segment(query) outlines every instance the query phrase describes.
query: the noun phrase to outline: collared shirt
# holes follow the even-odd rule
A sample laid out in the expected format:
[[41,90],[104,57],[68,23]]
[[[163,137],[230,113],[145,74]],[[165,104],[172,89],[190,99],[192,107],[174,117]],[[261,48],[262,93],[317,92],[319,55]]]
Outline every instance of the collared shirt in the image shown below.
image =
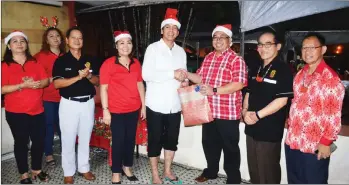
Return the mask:
[[165,114],[172,113],[176,113],[181,111],[181,106],[179,96],[177,90],[180,86],[181,82],[177,81],[174,77],[174,71],[177,69],[187,69],[186,62],[187,64],[186,54],[183,48],[174,43],[174,46],[170,49],[162,39],[161,40],[152,44],[148,46],[146,51],[142,68],[142,76],[146,84],[146,94],[145,101],[146,105],[153,111]]
[[291,149],[296,149],[306,153],[313,153],[317,150],[319,142],[325,145],[329,145],[332,141],[336,140],[341,127],[341,111],[345,90],[337,74],[322,60],[314,72],[310,75],[308,74],[309,66],[307,65],[300,71],[296,75],[293,85],[294,95],[290,110],[290,116],[288,122],[288,130],[286,140],[286,144],[290,146]]
[[[5,110],[10,112],[17,113],[23,113],[31,115],[36,115],[41,113],[44,111],[42,97],[43,93],[43,89],[38,89],[24,88],[24,89],[12,92],[12,93],[5,94]],[[3,62],[1,66],[1,86],[10,85],[17,85],[23,82],[23,77],[31,77],[35,81],[42,80],[48,78],[46,73],[43,67],[34,60],[29,60],[24,63],[23,66],[17,63],[10,63],[9,65]]]
[[[208,54],[205,58],[201,66],[196,73],[202,77],[202,83],[209,85],[214,88],[217,88],[233,82],[238,82],[243,83],[246,87],[247,83],[247,70],[246,65],[242,57],[238,56],[234,51],[229,48],[225,51],[219,56],[216,56],[216,52],[214,51]],[[214,118],[229,120],[237,120],[241,118],[242,100],[242,93],[240,90],[230,94],[225,94],[208,96],[208,99]]]
[[[74,57],[70,51],[58,58],[54,64],[53,71],[53,80],[64,78],[70,78],[75,77],[79,75],[78,71],[86,68],[85,65],[89,61],[92,71],[93,70],[91,74],[98,75],[99,67],[100,66],[96,59],[90,56],[85,55],[81,55],[79,60]],[[95,95],[96,93],[94,86],[87,78],[84,78],[74,83],[69,86],[59,89],[60,95],[65,98],[82,96],[91,95]]]
[[108,86],[108,107],[111,113],[124,113],[133,112],[137,110],[141,107],[141,102],[140,95],[138,89],[138,82],[143,82],[142,77],[141,69],[141,65],[139,61],[135,58],[132,59],[129,66],[129,70],[121,64],[114,56],[107,59],[103,64],[100,70],[100,85],[107,84]]
[[[292,88],[293,82],[293,76],[290,69],[288,65],[278,57],[275,57],[269,64],[263,67],[262,61],[258,67],[252,68],[249,72],[249,80],[247,90],[249,94],[248,105],[248,111],[259,111],[265,107],[273,101],[278,98],[287,97],[289,98],[293,96],[293,92]],[[258,121],[253,125],[245,125],[245,133],[250,136],[254,139],[259,141],[276,142],[280,142],[283,137],[284,129],[287,113],[286,105],[283,108],[272,114],[263,118]],[[257,81],[257,75],[263,79],[263,81]]]
[[[50,51],[41,51],[35,55],[34,54],[34,58],[36,58],[37,62],[43,66],[46,72],[48,77],[51,78],[52,76],[52,71],[54,63],[59,56],[62,56],[62,54],[61,54],[58,56],[54,53]],[[46,101],[55,102],[59,102],[60,100],[59,90],[54,87],[53,83],[50,83],[48,87],[44,88],[43,100]]]

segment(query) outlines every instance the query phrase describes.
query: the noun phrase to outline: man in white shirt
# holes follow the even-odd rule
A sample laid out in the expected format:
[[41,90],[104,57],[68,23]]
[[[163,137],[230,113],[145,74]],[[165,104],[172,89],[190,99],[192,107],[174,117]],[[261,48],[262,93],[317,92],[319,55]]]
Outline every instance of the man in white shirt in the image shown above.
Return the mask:
[[175,43],[175,39],[179,34],[180,24],[177,19],[177,9],[167,8],[164,21],[161,24],[161,29],[162,39],[148,46],[145,55],[143,63],[142,76],[146,83],[146,93],[145,102],[147,109],[148,148],[148,156],[150,160],[152,171],[152,183],[157,184],[163,184],[158,172],[158,161],[163,147],[164,153],[165,163],[163,176],[165,180],[175,184],[183,183],[171,172],[171,166],[177,146],[181,119],[181,105],[177,90],[181,85],[187,75],[186,70],[186,54],[183,48],[179,46]]

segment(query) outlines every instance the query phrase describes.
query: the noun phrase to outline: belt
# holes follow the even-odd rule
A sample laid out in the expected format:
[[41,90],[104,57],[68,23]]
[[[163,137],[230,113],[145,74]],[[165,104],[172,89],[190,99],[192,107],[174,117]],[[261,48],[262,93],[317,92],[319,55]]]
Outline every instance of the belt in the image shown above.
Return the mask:
[[66,99],[79,102],[86,102],[94,97],[93,95],[89,95],[91,96],[81,98],[71,97],[66,98]]

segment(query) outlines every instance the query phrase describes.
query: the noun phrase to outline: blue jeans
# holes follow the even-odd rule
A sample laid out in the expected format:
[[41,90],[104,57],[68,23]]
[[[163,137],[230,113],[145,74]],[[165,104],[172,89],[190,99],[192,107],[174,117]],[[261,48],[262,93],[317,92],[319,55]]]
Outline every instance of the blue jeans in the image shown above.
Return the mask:
[[44,110],[46,126],[45,146],[44,151],[45,151],[45,155],[48,156],[53,154],[53,146],[54,132],[56,131],[58,134],[61,141],[61,134],[59,124],[59,118],[58,114],[59,106],[59,102],[52,102],[44,101]]

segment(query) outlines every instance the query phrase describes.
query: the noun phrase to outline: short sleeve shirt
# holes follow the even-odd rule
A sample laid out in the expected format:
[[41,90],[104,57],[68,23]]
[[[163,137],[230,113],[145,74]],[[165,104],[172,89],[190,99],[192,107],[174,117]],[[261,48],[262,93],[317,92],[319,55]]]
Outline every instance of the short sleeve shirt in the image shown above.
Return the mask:
[[[24,88],[24,89],[12,92],[12,93],[5,94],[5,110],[10,112],[17,113],[23,113],[31,115],[36,115],[42,113],[44,110],[42,97],[43,93],[43,89],[38,89]],[[4,62],[2,64],[1,73],[2,71],[1,78],[1,86],[10,85],[17,85],[23,82],[23,77],[31,77],[35,81],[42,80],[48,78],[46,73],[43,67],[34,60],[30,60],[25,62],[23,66],[17,63],[10,63],[9,65]]]
[[111,113],[126,113],[135,111],[139,109],[141,105],[141,101],[140,96],[138,89],[138,82],[143,82],[142,75],[141,64],[137,59],[133,58],[130,63],[129,70],[121,64],[119,62],[115,57],[109,57],[102,65],[100,71],[100,85],[107,84],[108,86],[108,107]]
[[[97,59],[93,57],[86,55],[82,55],[78,61],[74,56],[69,52],[62,56],[57,59],[53,67],[53,73],[52,71],[53,80],[75,77],[79,75],[79,70],[85,69],[85,63],[89,62],[92,70],[92,74],[97,75],[99,74],[99,68],[100,66]],[[61,88],[59,90],[61,96],[66,98],[73,97],[91,95],[95,95],[96,93],[94,86],[87,78],[84,78],[67,87]]]
[[[289,66],[278,57],[276,57],[273,61],[264,67],[262,63],[251,69],[249,75],[249,80],[247,90],[248,94],[249,92],[248,109],[250,111],[259,111],[265,107],[274,100],[278,98],[285,97],[293,98],[293,92],[292,88],[293,80],[293,76],[289,67]],[[284,127],[285,124],[287,111],[286,110],[287,106],[284,106],[283,108],[271,115],[265,117],[259,120],[256,124],[252,125],[246,125],[245,129],[245,133],[250,136],[257,140],[261,141],[276,142],[281,141],[283,137]],[[257,81],[257,74],[262,80],[263,81]]]

